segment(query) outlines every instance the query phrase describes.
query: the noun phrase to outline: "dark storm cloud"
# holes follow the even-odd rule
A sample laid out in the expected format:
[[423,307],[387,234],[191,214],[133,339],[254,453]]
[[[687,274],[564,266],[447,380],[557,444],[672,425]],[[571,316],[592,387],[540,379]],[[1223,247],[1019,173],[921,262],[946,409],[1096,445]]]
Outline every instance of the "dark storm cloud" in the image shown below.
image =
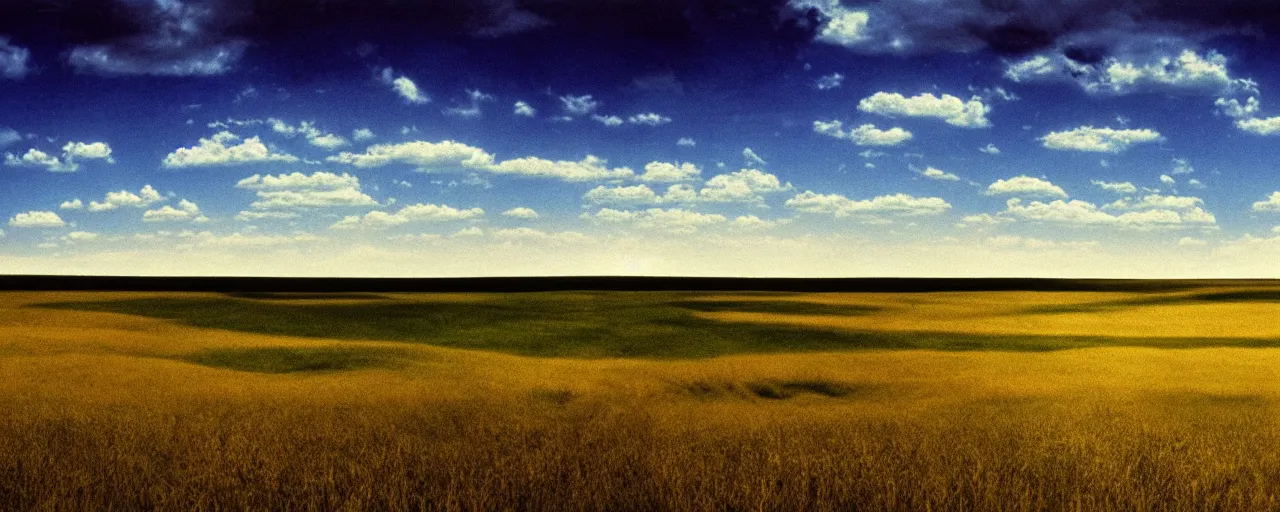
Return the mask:
[[832,0],[796,0],[796,4],[811,6],[829,17],[841,9],[864,10],[870,15],[863,39],[849,46],[856,50],[871,52],[905,53],[965,52],[987,49],[1006,54],[1021,54],[1052,48],[1070,52],[1073,59],[1084,62],[1097,61],[1109,54],[1140,52],[1159,45],[1194,44],[1216,36],[1230,35],[1261,36],[1280,28],[1280,3],[1270,0],[1233,0],[1209,2],[1178,0],[959,0],[941,2],[914,0],[888,0],[840,4]]
[[20,40],[42,41],[65,59],[66,63],[78,72],[108,75],[216,75],[226,72],[239,58],[250,42],[232,31],[237,23],[247,19],[244,13],[228,9],[224,3],[170,0],[34,0],[0,0],[0,34],[13,34]]
[[77,72],[110,75],[218,75],[233,68],[247,49],[294,44],[301,39],[352,46],[373,42],[383,47],[442,40],[495,39],[534,32],[580,37],[587,34],[599,41],[640,41],[695,52],[708,47],[764,47],[785,53],[794,51],[811,38],[814,24],[781,0],[343,0],[0,0],[0,34],[46,41]]
[[[871,20],[856,40],[844,44],[857,51],[899,53],[967,52],[987,49],[1011,55],[1055,48],[1082,62],[1099,61],[1107,56],[1162,45],[1193,44],[1218,35],[1262,36],[1280,27],[1280,4],[1271,0],[1229,0],[1210,3],[1162,0],[886,0],[842,3],[837,0],[477,0],[0,0],[0,34],[16,41],[43,41],[76,72],[113,75],[218,75],[236,67],[244,53],[303,40],[352,46],[370,42],[386,47],[431,40],[501,39],[536,32],[548,37],[588,37],[602,46],[582,51],[603,51],[649,44],[679,58],[723,52],[756,53],[785,60],[820,33],[819,22],[849,10],[867,11]],[[647,71],[660,73],[662,65]]]

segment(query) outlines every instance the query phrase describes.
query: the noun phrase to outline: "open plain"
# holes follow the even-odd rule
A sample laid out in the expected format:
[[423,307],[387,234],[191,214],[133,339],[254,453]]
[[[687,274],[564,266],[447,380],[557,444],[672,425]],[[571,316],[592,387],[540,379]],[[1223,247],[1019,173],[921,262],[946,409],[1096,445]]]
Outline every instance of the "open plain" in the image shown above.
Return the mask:
[[1112,290],[889,293],[558,292],[525,294],[53,292],[0,292],[0,510],[235,509],[368,510],[1276,510],[1280,505],[1280,288],[1264,281]]

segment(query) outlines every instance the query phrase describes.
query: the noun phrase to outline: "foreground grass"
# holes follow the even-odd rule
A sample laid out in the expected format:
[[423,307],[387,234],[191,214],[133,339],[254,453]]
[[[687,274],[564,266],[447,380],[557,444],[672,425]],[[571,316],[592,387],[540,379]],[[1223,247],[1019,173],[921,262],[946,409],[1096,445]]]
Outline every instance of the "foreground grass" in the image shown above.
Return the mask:
[[695,408],[650,403],[618,405],[580,399],[565,404],[488,401],[428,407],[415,403],[351,405],[213,400],[181,407],[151,404],[70,414],[40,406],[0,417],[0,501],[9,509],[471,510],[1273,510],[1279,506],[1280,462],[1274,449],[1280,442],[1273,409],[1212,404],[1193,396],[1149,404],[1065,408],[1037,401],[987,401],[904,416],[775,409],[766,404],[701,404]]
[[[605,375],[584,367],[562,380],[519,375],[496,384],[457,383],[383,373],[264,376],[126,359],[24,361],[28,366],[61,371],[64,381],[41,380],[27,371],[8,372],[0,389],[0,501],[5,509],[474,510],[1270,510],[1280,507],[1280,435],[1274,389],[1211,391],[1209,381],[1139,393],[1070,358],[1026,362],[1086,376],[1103,391],[1093,395],[1056,377],[1029,394],[983,388],[984,377],[1017,386],[1023,380],[1001,371],[977,372],[955,380],[942,376],[968,363],[1007,364],[1031,355],[993,361],[962,354],[957,359],[928,357],[881,360],[840,359],[856,368],[806,384],[769,368],[769,356],[721,366],[611,368],[621,375],[599,387],[581,384]],[[910,378],[873,385],[875,365],[901,371],[906,363],[943,382],[912,389]],[[507,363],[474,362],[472,370],[493,380]],[[722,391],[706,395],[689,386],[715,381]],[[1129,364],[1147,359],[1146,353],[1118,353]],[[759,391],[760,381],[786,390],[777,395]],[[1212,354],[1215,363],[1249,355]],[[1144,371],[1138,380],[1155,381],[1159,372]]]

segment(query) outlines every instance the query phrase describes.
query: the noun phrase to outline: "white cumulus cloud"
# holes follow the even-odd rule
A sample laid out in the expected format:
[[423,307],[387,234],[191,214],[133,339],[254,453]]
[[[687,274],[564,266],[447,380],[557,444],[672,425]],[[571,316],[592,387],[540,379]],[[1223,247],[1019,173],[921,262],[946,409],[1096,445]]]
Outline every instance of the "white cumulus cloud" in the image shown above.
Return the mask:
[[357,177],[346,174],[338,175],[333,173],[320,171],[309,175],[298,172],[276,175],[265,175],[257,174],[243,179],[237,182],[236,188],[255,190],[272,189],[333,189],[359,187],[359,181]]
[[23,213],[18,213],[8,221],[8,226],[19,228],[52,228],[63,227],[67,225],[55,212],[49,211],[31,211]]
[[914,136],[911,132],[899,127],[895,127],[885,130],[880,129],[872,124],[865,124],[847,131],[843,130],[843,124],[837,120],[827,122],[821,121],[814,121],[813,126],[814,132],[820,134],[839,139],[851,140],[856,146],[895,146],[911,140]]
[[734,218],[729,225],[735,229],[742,230],[757,230],[773,228],[779,225],[787,223],[790,219],[767,220],[762,219],[755,215],[742,215]]
[[397,76],[392,68],[388,67],[382,70],[381,75],[381,80],[406,101],[411,104],[419,105],[428,103],[430,99],[425,93],[421,91],[415,82],[411,79],[403,75]]
[[143,187],[137,194],[124,190],[106,193],[103,202],[91,201],[88,206],[88,211],[95,212],[111,211],[123,207],[143,208],[163,200],[163,196],[149,184]]
[[[573,182],[610,180],[631,178],[636,173],[627,167],[609,168],[606,161],[590,154],[580,161],[555,161],[534,157],[516,158],[495,163],[495,157],[482,149],[458,142],[446,140],[438,143],[419,141],[369,146],[364,154],[345,152],[327,158],[331,162],[347,164],[362,168],[378,167],[398,163],[417,166],[419,171],[426,172],[441,170],[463,170],[495,174],[550,178]],[[477,175],[473,181],[483,184],[483,179]]]
[[989,107],[984,104],[978,95],[966,101],[952,95],[944,94],[939,97],[929,93],[923,93],[910,98],[898,93],[879,92],[861,100],[857,108],[861,111],[894,117],[898,116],[939,118],[954,126],[969,128],[979,128],[991,126],[986,117]]
[[[270,118],[266,121],[274,132],[290,137],[300,134],[304,136],[311,145],[325,149],[334,150],[350,144],[345,138],[339,135],[323,132],[315,126],[314,122],[302,121],[299,125],[295,126],[276,118]],[[371,137],[372,132],[368,132]]]
[[97,233],[82,231],[74,231],[60,238],[64,241],[73,243],[84,242],[90,242],[99,239],[100,235]]
[[871,216],[879,214],[890,214],[911,216],[920,215],[934,215],[944,213],[951,209],[951,205],[941,198],[928,197],[920,198],[905,194],[885,195],[866,200],[855,200],[839,194],[821,194],[810,191],[805,191],[786,201],[785,206],[799,211],[831,214],[837,217]]
[[650,126],[658,126],[670,123],[673,120],[669,117],[654,113],[643,113],[628,117],[628,123]]
[[559,98],[563,109],[567,115],[576,116],[581,116],[589,114],[593,112],[600,106],[600,102],[594,100],[591,95],[583,95],[579,96],[569,95],[564,95]]
[[614,115],[592,115],[592,119],[602,124],[607,127],[617,127],[625,123],[622,118]]
[[363,154],[344,152],[326,159],[331,162],[348,164],[361,168],[379,167],[394,163],[402,163],[419,166],[422,170],[443,167],[483,168],[493,163],[495,157],[481,149],[451,140],[436,143],[421,141],[414,141],[396,144],[385,144],[369,146]]
[[644,171],[637,179],[644,182],[679,182],[696,180],[700,178],[701,170],[695,165],[691,163],[676,163],[658,162],[657,161],[646,164]]
[[270,163],[270,162],[291,163],[298,162],[298,158],[289,154],[272,152],[257,136],[242,140],[240,137],[230,132],[224,131],[207,138],[200,138],[198,145],[188,148],[179,148],[165,157],[162,164],[167,168],[179,168]]
[[1235,124],[1240,130],[1259,135],[1274,135],[1280,132],[1280,116],[1267,118],[1250,118],[1237,120]]
[[533,157],[520,158],[503,161],[486,169],[490,172],[498,174],[516,175],[560,179],[565,181],[576,182],[616,179],[625,179],[634,176],[634,171],[627,167],[609,168],[606,161],[589,154],[582,161],[554,161]]
[[1137,187],[1130,182],[1109,182],[1097,180],[1093,180],[1091,183],[1105,191],[1124,194],[1132,194],[1137,192]]
[[20,167],[42,167],[51,172],[74,172],[79,168],[54,156],[35,148],[31,148],[20,157],[10,153],[6,153],[5,158],[5,164],[9,166]]
[[525,101],[516,101],[513,105],[513,114],[518,116],[527,117],[535,117],[537,110]]
[[110,146],[103,142],[84,143],[82,142],[70,142],[63,147],[63,157],[69,162],[73,163],[77,160],[98,159],[104,160],[110,163],[114,163]]
[[355,228],[384,229],[411,223],[426,222],[443,222],[472,219],[484,215],[484,210],[480,208],[460,209],[446,205],[424,204],[414,204],[402,208],[393,214],[383,211],[372,211],[362,216],[349,216],[330,226],[330,229],[351,229]]
[[204,222],[208,220],[201,212],[200,208],[196,203],[183,199],[176,208],[169,205],[165,205],[158,209],[145,211],[142,219],[145,222]]
[[709,202],[735,202],[760,203],[764,200],[761,194],[780,192],[793,189],[792,185],[781,181],[777,176],[757,169],[743,169],[735,172],[717,175],[707,180],[698,194],[698,200]]
[[1280,212],[1280,191],[1272,193],[1268,198],[1262,201],[1257,201],[1252,204],[1252,210],[1258,212]]
[[776,175],[754,169],[743,169],[735,172],[715,176],[705,182],[701,189],[686,184],[672,185],[661,196],[647,185],[621,186],[599,186],[587,192],[584,196],[584,200],[593,204],[614,204],[631,205],[669,203],[741,203],[760,204],[764,202],[764,194],[774,193],[793,189],[792,185],[781,181]]
[[1260,101],[1254,96],[1249,96],[1242,104],[1238,99],[1232,98],[1220,97],[1215,100],[1215,105],[1223,115],[1237,119],[1246,119],[1255,117],[1261,108]]
[[264,220],[283,220],[296,219],[301,217],[300,213],[285,211],[250,211],[246,210],[238,213],[235,218],[240,221],[249,222]]
[[589,203],[598,204],[634,205],[658,203],[663,200],[652,189],[645,185],[635,185],[633,186],[620,186],[614,187],[598,186],[584,194],[583,199]]
[[988,186],[985,193],[989,195],[1022,195],[1059,197],[1066,198],[1067,194],[1063,189],[1048,181],[1025,175],[1021,175],[1007,179],[1000,179]]
[[744,159],[749,166],[763,166],[767,165],[767,162],[749,147],[745,147],[742,153]]
[[868,25],[870,21],[870,15],[867,11],[845,7],[839,0],[794,0],[789,4],[802,9],[817,8],[827,19],[818,32],[816,39],[824,43],[848,47],[854,47],[859,46],[871,40],[868,34]]
[[1004,76],[1016,82],[1045,81],[1072,81],[1089,93],[1120,95],[1148,90],[1175,89],[1204,91],[1210,93],[1218,93],[1255,90],[1256,86],[1251,80],[1232,77],[1228,70],[1226,57],[1212,50],[1203,54],[1187,49],[1176,54],[1155,54],[1139,60],[1128,60],[1112,56],[1094,64],[1078,62],[1061,55],[1036,55],[1023,60],[1009,63]]
[[921,175],[930,179],[942,181],[959,181],[960,179],[957,175],[943,171],[933,167],[927,167],[926,169],[920,172]]
[[1026,203],[1016,198],[1008,200],[1004,214],[1024,220],[1059,224],[1089,226],[1113,226],[1123,228],[1144,230],[1153,229],[1172,229],[1186,227],[1207,227],[1216,225],[1216,220],[1213,215],[1198,207],[1184,208],[1157,208],[1128,211],[1119,215],[1113,215],[1088,202],[1079,200],[1056,200],[1049,202],[1033,201]]
[[516,207],[502,212],[502,215],[509,217],[523,219],[535,219],[539,217],[539,215],[534,209],[526,207]]
[[683,234],[694,233],[701,227],[728,222],[724,215],[703,213],[677,208],[666,209],[658,208],[652,208],[641,211],[624,211],[608,208],[604,208],[594,214],[584,213],[583,218],[606,223],[629,223],[641,228],[660,230]]
[[[328,172],[321,171],[308,175],[296,172],[291,174],[269,175],[256,174],[241,180],[237,183],[236,188],[254,190],[258,199],[250,205],[254,211],[357,206],[372,206],[378,203],[362,191],[358,178],[344,173],[340,175]],[[277,216],[255,216],[258,218],[282,218]],[[256,217],[249,213],[245,218]]]
[[833,74],[821,76],[815,83],[815,87],[820,90],[829,90],[839,88],[842,84],[845,77],[839,73],[831,73]]
[[1183,196],[1167,196],[1159,194],[1150,194],[1139,198],[1124,198],[1113,202],[1103,207],[1105,209],[1128,210],[1158,209],[1187,210],[1198,208],[1204,205],[1203,200],[1197,197]]
[[5,164],[10,166],[31,167],[42,167],[51,172],[73,172],[78,171],[80,167],[79,162],[85,160],[103,160],[109,163],[115,163],[110,146],[103,142],[86,143],[82,142],[69,142],[62,147],[61,157],[49,154],[35,148],[31,148],[20,157],[9,153],[5,154]]
[[1155,142],[1163,140],[1162,134],[1150,129],[1126,129],[1096,128],[1089,125],[1071,130],[1058,132],[1051,132],[1040,139],[1045,147],[1050,149],[1095,152],[1120,153],[1135,144]]

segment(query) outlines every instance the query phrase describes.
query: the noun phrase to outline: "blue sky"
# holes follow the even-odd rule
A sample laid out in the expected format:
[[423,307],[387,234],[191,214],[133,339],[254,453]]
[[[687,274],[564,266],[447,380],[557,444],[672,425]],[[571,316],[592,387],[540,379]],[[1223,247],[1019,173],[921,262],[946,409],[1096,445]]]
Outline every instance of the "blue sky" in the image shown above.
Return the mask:
[[106,0],[68,5],[4,4],[0,15],[0,273],[424,276],[615,274],[766,276],[1000,276],[1211,277],[1280,276],[1280,181],[1274,157],[1280,140],[1280,107],[1267,100],[1280,86],[1273,40],[1280,8],[1246,0],[1193,11],[1172,2],[949,2],[930,11],[909,0],[858,3],[823,0],[624,2],[251,2],[244,0]]

